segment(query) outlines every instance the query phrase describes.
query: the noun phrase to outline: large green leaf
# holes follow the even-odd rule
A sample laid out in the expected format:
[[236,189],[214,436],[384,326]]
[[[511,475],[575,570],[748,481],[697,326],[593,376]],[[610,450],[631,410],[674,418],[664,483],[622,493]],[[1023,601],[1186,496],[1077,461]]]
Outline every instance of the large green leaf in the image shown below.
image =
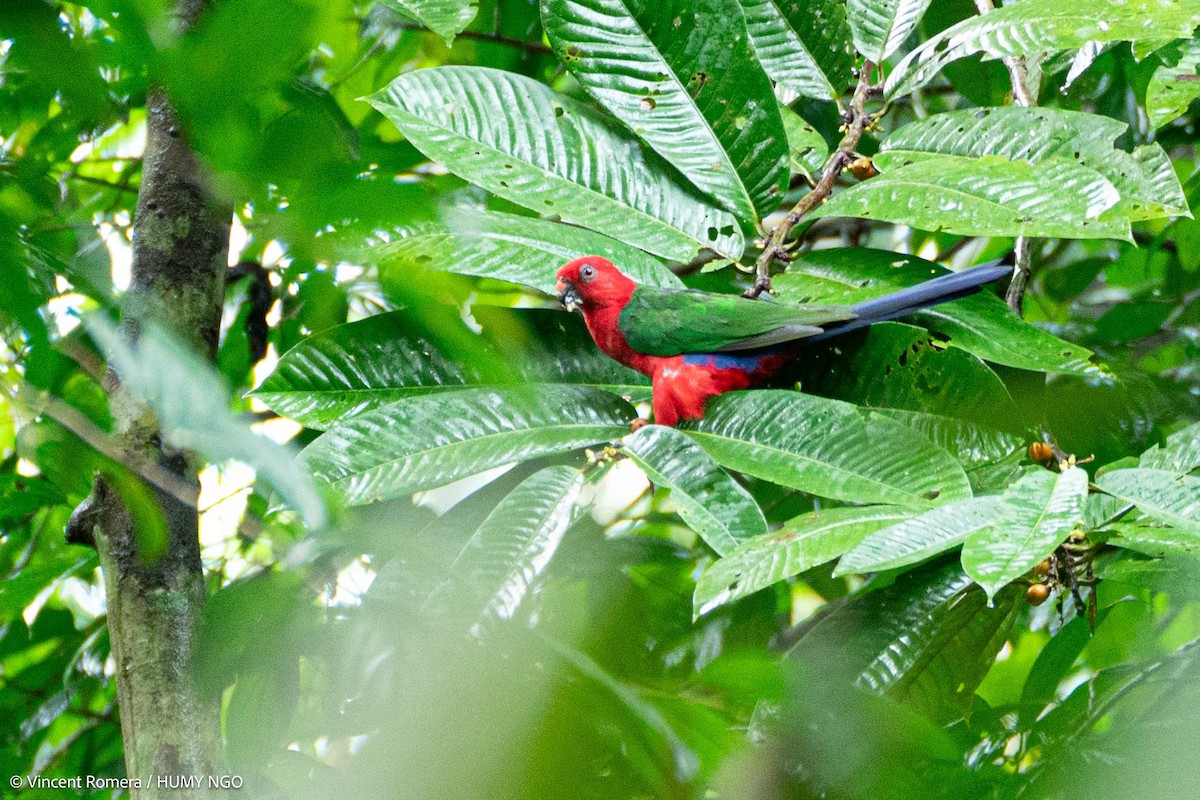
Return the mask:
[[420,22],[443,38],[448,47],[453,39],[466,28],[475,17],[477,10],[477,0],[379,0],[384,4]]
[[[969,109],[934,115],[899,128],[884,141],[874,162],[882,172],[920,162],[933,156],[956,156],[969,159],[997,156],[1039,164],[1055,161],[1078,163],[1101,174],[1116,188],[1121,200],[1105,213],[1110,217],[1125,216],[1134,221],[1181,214],[1190,216],[1185,196],[1165,151],[1158,143],[1143,145],[1129,152],[1114,147],[1114,142],[1128,134],[1128,124],[1102,116],[1065,110],[1013,106],[997,108]],[[943,162],[937,158],[932,166]]]
[[1101,0],[1085,5],[1067,0],[1021,0],[981,16],[970,18],[929,39],[903,59],[890,74],[885,87],[885,96],[889,98],[908,93],[930,81],[944,65],[963,57],[981,52],[993,56],[1035,56],[1049,52],[1080,48],[1091,42],[1101,43],[1125,41],[1163,43],[1179,38],[1190,38],[1195,27],[1200,24],[1200,7],[1190,0]]
[[840,561],[834,574],[852,574],[891,569],[924,561],[962,544],[968,536],[992,523],[998,503],[998,497],[989,496],[966,499],[939,507],[872,533],[851,550]]
[[1101,475],[1097,480],[1097,485],[1105,492],[1134,505],[1146,516],[1169,524],[1194,535],[1200,536],[1200,479],[1187,475],[1181,476],[1166,470],[1136,468],[1118,470]]
[[1025,573],[1051,553],[1082,520],[1084,504],[1088,489],[1088,474],[1077,466],[1058,474],[1038,468],[1026,475],[1001,495],[994,524],[968,537],[962,550],[962,564],[967,573],[982,586],[991,598],[1002,588]]
[[553,214],[671,260],[688,261],[702,245],[732,258],[740,256],[744,241],[733,216],[706,203],[698,193],[679,184],[666,164],[586,105],[557,94],[537,81],[511,73],[476,67],[440,67],[404,74],[368,99],[425,155],[444,164],[451,171],[500,196],[543,214]]
[[995,608],[988,608],[984,595],[952,562],[910,572],[888,587],[842,603],[820,618],[789,652],[789,657],[813,661],[820,666],[854,671],[859,685],[903,700],[941,723],[960,718],[974,704],[974,694],[1005,640],[1016,613],[1016,592],[1007,592],[996,599]]
[[998,425],[1018,413],[1007,389],[994,371],[975,356],[962,350],[942,346],[934,336],[920,328],[896,322],[873,324],[865,335],[859,334],[846,343],[835,342],[805,351],[788,370],[786,376],[798,378],[802,387],[813,387],[823,395],[873,407],[957,415]]
[[[1095,377],[1100,368],[1090,362],[1091,351],[1056,337],[1016,316],[996,297],[985,289],[978,294],[918,312],[915,319],[941,335],[953,346],[961,348],[985,360],[1022,369]],[[840,248],[813,251],[794,261],[785,274],[776,277],[772,285],[786,301],[804,304],[853,304],[917,284],[947,272],[943,266],[914,256],[873,249]]]
[[562,383],[593,386],[644,399],[650,395],[645,378],[598,353],[577,317],[556,312],[477,308],[472,312],[489,338],[478,341],[479,359],[449,357],[443,344],[426,332],[420,318],[407,311],[390,312],[331,328],[308,338],[287,352],[253,396],[279,413],[309,427],[323,429],[342,419],[410,396],[457,390],[484,383]]
[[687,431],[717,461],[728,468],[820,496],[857,503],[886,503],[919,506],[930,506],[971,496],[965,473],[949,454],[892,420],[846,403],[788,391],[731,392],[711,400],[704,419]]
[[979,424],[941,415],[892,409],[881,409],[881,412],[911,429],[919,432],[935,444],[950,453],[965,467],[974,467],[1002,460],[1024,447],[1024,441],[1022,437]]
[[1162,446],[1156,444],[1144,453],[1139,459],[1140,467],[1167,470],[1181,476],[1200,468],[1200,422],[1196,422],[1169,436]]
[[460,211],[448,216],[445,227],[422,227],[393,242],[375,246],[364,252],[363,261],[381,264],[386,268],[411,271],[425,269],[503,280],[547,294],[554,294],[557,269],[565,262],[584,255],[599,255],[607,258],[638,283],[656,286],[682,287],[682,283],[658,261],[641,251],[610,238],[584,229],[543,220],[494,212]]
[[912,516],[914,510],[893,506],[870,506],[818,510],[789,520],[779,530],[750,539],[708,567],[698,580],[693,599],[694,616],[698,617],[724,605],[834,559],[860,542],[864,536]]
[[654,483],[669,489],[683,519],[707,543],[720,555],[724,555],[748,538],[765,533],[767,528],[762,512],[749,493],[735,481],[686,435],[672,428],[655,425],[644,427],[626,440],[624,450],[647,474]]
[[461,603],[464,597],[479,598],[484,618],[505,619],[511,618],[551,559],[573,519],[583,480],[579,470],[570,467],[556,466],[539,471],[523,481],[493,509],[462,548],[449,568],[442,591],[452,592],[454,603]]
[[301,452],[301,460],[319,482],[332,488],[350,505],[397,497],[441,485],[509,463],[582,448],[623,436],[636,412],[625,401],[607,392],[579,387],[547,387],[478,388],[449,394],[413,397],[362,413],[326,431]]
[[573,75],[600,103],[694,183],[746,222],[778,208],[786,175],[787,142],[770,82],[756,58],[738,0],[542,0],[543,25],[553,48]]
[[882,64],[885,58],[898,50],[905,42],[916,27],[930,4],[930,0],[847,0],[847,11],[854,38],[854,44],[861,54],[876,64]]
[[1112,525],[1109,530],[1115,531],[1117,535],[1109,538],[1106,543],[1155,558],[1173,557],[1200,558],[1200,537],[1193,530],[1153,525],[1123,522]]
[[995,157],[969,159],[950,156],[929,156],[921,161],[889,171],[837,193],[814,212],[813,217],[854,217],[897,223],[932,231],[971,236],[1028,236],[1066,238],[1130,239],[1128,219],[1107,220],[1102,216],[1121,199],[1117,191],[1103,175],[1079,164],[1055,161],[1037,165]]
[[101,316],[94,315],[85,320],[88,331],[107,356],[109,366],[120,378],[123,389],[153,410],[161,428],[163,439],[173,447],[194,452],[216,464],[233,458],[250,466],[299,512],[310,527],[318,528],[324,525],[326,514],[324,503],[305,471],[298,469],[290,449],[257,434],[230,412],[230,392],[214,369],[166,331],[154,326],[141,331],[136,341],[131,341]]
[[1145,106],[1151,127],[1158,128],[1172,121],[1184,113],[1192,101],[1200,95],[1200,39],[1192,39],[1158,51],[1164,63],[1155,70],[1147,86]]
[[847,22],[845,5],[839,0],[741,0],[748,30],[757,56],[768,75],[782,87],[798,95],[828,100],[838,99],[850,82],[854,57],[850,28]]

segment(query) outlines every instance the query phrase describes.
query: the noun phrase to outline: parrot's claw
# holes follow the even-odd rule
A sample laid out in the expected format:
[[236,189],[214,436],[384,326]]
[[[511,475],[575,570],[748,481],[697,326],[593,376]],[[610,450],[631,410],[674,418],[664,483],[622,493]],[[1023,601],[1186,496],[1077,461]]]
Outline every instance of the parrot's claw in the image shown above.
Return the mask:
[[639,417],[631,421],[630,428],[631,434],[650,424],[649,420]]

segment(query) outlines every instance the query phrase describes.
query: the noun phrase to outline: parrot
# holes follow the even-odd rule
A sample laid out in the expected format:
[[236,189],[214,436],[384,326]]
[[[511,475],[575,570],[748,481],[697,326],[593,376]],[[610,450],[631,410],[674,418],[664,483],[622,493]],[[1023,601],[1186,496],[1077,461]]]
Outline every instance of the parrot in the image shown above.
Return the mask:
[[1012,272],[1011,267],[993,262],[937,278],[850,306],[802,306],[689,289],[653,287],[636,283],[606,258],[593,255],[568,261],[556,273],[557,299],[568,312],[581,311],[590,334],[598,348],[614,360],[651,378],[653,420],[658,424],[675,427],[681,420],[701,420],[709,399],[724,392],[748,388],[766,381],[797,355],[803,346],[971,294]]

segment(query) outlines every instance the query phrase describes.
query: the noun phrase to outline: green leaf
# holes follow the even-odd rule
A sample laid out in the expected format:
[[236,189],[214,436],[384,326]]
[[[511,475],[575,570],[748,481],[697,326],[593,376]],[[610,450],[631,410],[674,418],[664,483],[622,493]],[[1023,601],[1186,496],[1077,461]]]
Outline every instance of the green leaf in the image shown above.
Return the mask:
[[675,182],[669,166],[596,112],[581,103],[557,94],[537,81],[510,73],[478,67],[438,67],[404,74],[368,99],[425,155],[444,164],[449,170],[493,193],[542,214],[558,214],[564,221],[582,225],[657,255],[677,261],[689,261],[702,245],[736,260],[745,244],[733,216],[705,203],[697,193]]
[[454,38],[466,28],[474,18],[477,12],[477,0],[379,0],[384,4],[421,23],[436,33],[450,46]]
[[1130,239],[1129,221],[1124,218],[1108,220],[1101,217],[1121,199],[1114,186],[1098,172],[1081,165],[1058,161],[1037,165],[995,157],[967,159],[950,156],[930,156],[910,165],[887,171],[835,194],[815,211],[812,217],[855,217],[897,223],[932,231],[971,236],[1028,236],[1062,238]]
[[974,694],[1005,640],[1015,617],[1017,592],[1010,591],[997,598],[996,607],[988,609],[984,594],[963,575],[956,564],[950,563],[913,571],[900,577],[893,585],[844,602],[819,619],[789,652],[790,657],[858,674],[857,684],[904,701],[942,724],[962,717],[974,703]]
[[877,65],[903,45],[916,27],[930,4],[930,0],[847,0],[847,11],[854,38],[854,44],[860,53]]
[[951,346],[963,349],[986,361],[1026,370],[1091,377],[1099,377],[1103,370],[1089,360],[1094,356],[1091,351],[1055,336],[1023,320],[1014,314],[1000,298],[988,293],[980,293],[946,304],[923,310],[916,315],[918,320],[946,338]]
[[986,590],[990,600],[1002,588],[1025,573],[1052,552],[1082,520],[1088,485],[1088,474],[1077,466],[1058,474],[1039,468],[1034,469],[1002,494],[996,512],[995,524],[968,537],[962,550],[962,564],[967,573]]
[[1155,445],[1140,456],[1140,467],[1167,470],[1181,476],[1200,468],[1200,422],[1197,422],[1169,436],[1163,446]]
[[854,53],[844,4],[836,0],[741,0],[748,30],[756,54],[765,71],[780,86],[798,95],[827,100],[836,100],[851,81]]
[[1193,531],[1178,528],[1153,526],[1142,523],[1128,523],[1122,522],[1110,526],[1116,535],[1108,539],[1105,543],[1155,558],[1178,556],[1190,558],[1200,558],[1200,537]]
[[[1090,362],[1091,351],[1058,338],[1012,314],[999,299],[985,289],[978,294],[918,312],[914,318],[949,341],[950,345],[967,351],[985,360],[1022,369],[1095,377],[1100,369]],[[835,248],[808,252],[790,264],[787,272],[774,278],[773,285],[783,300],[800,304],[849,305],[915,285],[949,271],[940,265],[917,257],[880,250],[857,248]]]
[[780,530],[750,539],[708,567],[698,580],[693,599],[694,617],[699,617],[717,608],[834,559],[854,546],[872,532],[907,518],[916,512],[906,508],[891,506],[870,506],[819,510],[788,520]]
[[1192,39],[1158,52],[1165,62],[1154,71],[1147,86],[1145,105],[1151,127],[1158,128],[1172,121],[1185,113],[1191,102],[1200,96],[1200,39]]
[[1022,437],[979,424],[941,415],[892,409],[880,409],[881,413],[920,433],[940,448],[947,451],[966,467],[974,467],[1002,460],[1023,449],[1024,441]]
[[603,235],[580,228],[538,219],[494,212],[455,211],[447,217],[445,227],[421,227],[401,239],[364,250],[362,262],[382,264],[388,270],[418,271],[426,269],[507,281],[549,295],[554,295],[557,269],[565,262],[586,255],[599,255],[607,258],[638,283],[655,286],[682,287],[682,282],[658,261],[639,250]]
[[[994,156],[1040,164],[1062,161],[1079,164],[1103,175],[1115,188],[1121,198],[1105,215],[1140,220],[1176,215],[1190,215],[1185,196],[1165,151],[1158,143],[1143,145],[1129,153],[1114,146],[1114,142],[1128,135],[1128,124],[1105,117],[1067,110],[1011,106],[998,108],[969,109],[934,115],[899,128],[884,141],[873,162],[883,172],[938,156],[955,156],[974,160]],[[937,157],[931,167],[943,162]]]
[[317,482],[329,486],[351,505],[398,497],[451,482],[501,465],[574,450],[621,437],[636,414],[630,405],[616,396],[598,390],[564,386],[480,388],[447,394],[413,397],[357,415],[322,434],[301,452],[301,462],[312,471]]
[[485,619],[510,619],[550,561],[575,516],[575,508],[583,483],[579,470],[565,466],[553,466],[540,471],[527,478],[502,500],[483,521],[455,558],[448,571],[444,590],[452,591],[455,602],[461,602],[465,596],[482,601],[482,614]]
[[109,366],[120,378],[123,389],[154,411],[166,442],[178,449],[192,451],[216,464],[233,458],[252,467],[259,477],[271,484],[301,515],[311,528],[324,526],[326,516],[324,504],[308,475],[298,467],[289,449],[257,434],[234,417],[230,410],[230,392],[214,369],[160,327],[142,329],[135,343],[130,341],[101,315],[92,315],[85,320],[88,332],[105,353]]
[[1118,470],[1106,473],[1097,478],[1097,484],[1101,490],[1136,506],[1146,516],[1166,523],[1191,534],[1200,536],[1200,479],[1188,475],[1180,476],[1167,470],[1137,468]]
[[563,63],[596,100],[695,184],[744,221],[752,221],[779,207],[786,176],[787,141],[769,79],[756,59],[738,0],[555,0],[541,0],[545,33]]
[[878,531],[873,532],[842,558],[834,574],[841,575],[887,570],[918,563],[961,545],[967,537],[992,523],[998,503],[997,496],[971,498],[941,506]]
[[765,533],[767,529],[765,518],[750,494],[724,471],[698,446],[686,435],[672,428],[654,425],[641,429],[625,441],[623,452],[635,461],[655,484],[668,488],[683,520],[719,555],[724,555],[748,538]]
[[1085,6],[1065,0],[1022,0],[984,15],[970,18],[929,39],[905,57],[889,75],[885,88],[885,97],[890,99],[910,92],[930,81],[944,65],[963,57],[982,52],[994,57],[1011,56],[1038,56],[1045,53],[1080,48],[1091,42],[1165,42],[1179,38],[1190,38],[1195,27],[1200,24],[1200,8],[1188,0],[1098,0]]
[[802,386],[818,387],[823,395],[882,409],[902,409],[940,414],[955,414],[1000,425],[1018,413],[1003,383],[993,370],[974,356],[962,350],[941,346],[936,337],[917,327],[896,322],[873,324],[864,336],[858,335],[852,347],[837,342],[805,352],[787,375],[798,377]]
[[780,110],[783,120],[789,147],[789,163],[793,171],[807,176],[815,183],[819,178],[829,153],[829,145],[820,133],[791,109],[781,106]]
[[479,342],[480,361],[504,367],[498,375],[482,375],[478,363],[448,356],[445,346],[431,339],[418,318],[408,311],[391,312],[331,328],[308,338],[284,354],[275,370],[252,395],[280,414],[311,428],[324,429],[341,419],[408,397],[462,389],[488,382],[563,383],[592,386],[644,399],[650,395],[644,378],[597,352],[582,325],[571,315],[547,311],[515,311],[479,307],[472,312],[490,338]]
[[687,431],[710,455],[727,468],[824,497],[852,502],[930,506],[970,496],[966,475],[949,454],[894,421],[845,403],[790,391],[763,391],[725,393],[709,402],[705,418]]

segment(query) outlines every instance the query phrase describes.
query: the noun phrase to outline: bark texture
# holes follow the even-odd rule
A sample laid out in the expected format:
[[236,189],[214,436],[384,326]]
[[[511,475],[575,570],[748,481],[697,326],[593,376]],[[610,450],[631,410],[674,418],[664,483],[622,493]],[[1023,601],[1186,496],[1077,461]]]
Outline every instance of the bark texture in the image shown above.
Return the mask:
[[[223,774],[218,697],[200,695],[191,677],[194,651],[206,595],[198,539],[197,507],[162,491],[155,492],[169,536],[166,555],[149,564],[138,550],[138,522],[103,478],[97,478],[92,494],[73,516],[67,537],[94,538],[105,577],[110,638],[117,667],[118,699],[128,775],[150,783],[131,795],[142,800],[169,796],[173,800],[226,796],[224,791],[207,788],[207,776]],[[165,92],[154,86],[147,96],[147,143],[136,211],[131,285],[123,301],[123,332],[134,340],[150,323],[173,333],[211,358],[216,348],[224,287],[231,212],[209,196],[197,163]],[[118,377],[110,372],[106,379],[116,438],[129,459],[152,459],[194,487],[197,477],[185,454],[164,446],[154,415],[121,387]],[[206,776],[198,788],[159,788],[159,777]],[[200,2],[183,2],[177,10],[186,28],[199,12]]]

